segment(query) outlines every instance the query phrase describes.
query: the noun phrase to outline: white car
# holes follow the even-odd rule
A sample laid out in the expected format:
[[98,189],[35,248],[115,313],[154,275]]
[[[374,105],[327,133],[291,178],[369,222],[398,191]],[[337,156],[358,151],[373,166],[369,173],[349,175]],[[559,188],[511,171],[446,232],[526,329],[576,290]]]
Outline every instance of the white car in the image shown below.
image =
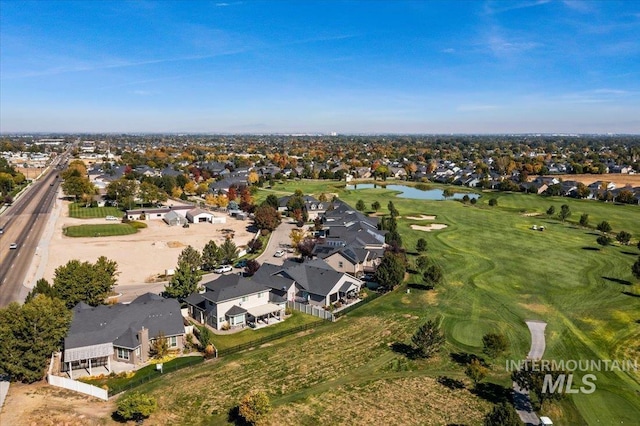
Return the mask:
[[18,245],[17,247],[17,243],[12,243],[9,245],[9,249],[17,249]]
[[230,265],[222,265],[213,270],[214,274],[215,273],[221,274],[227,272],[231,272],[232,270],[232,266]]
[[106,218],[105,219],[109,221],[117,221],[118,219],[117,217],[113,216],[106,216]]
[[285,251],[283,250],[279,250],[274,253],[274,257],[281,257],[285,255]]

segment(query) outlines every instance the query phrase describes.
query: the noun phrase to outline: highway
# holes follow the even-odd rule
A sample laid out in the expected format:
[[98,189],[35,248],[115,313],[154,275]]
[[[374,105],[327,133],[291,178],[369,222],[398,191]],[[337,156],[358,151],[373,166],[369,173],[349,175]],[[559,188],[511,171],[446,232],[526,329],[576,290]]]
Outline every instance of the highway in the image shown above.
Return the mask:
[[[33,258],[52,209],[61,180],[56,178],[60,171],[55,167],[58,162],[54,162],[48,171],[37,181],[11,206],[0,216],[0,227],[4,227],[4,232],[0,236],[0,308],[5,306],[14,301],[23,302],[28,290],[24,285]],[[17,249],[9,249],[11,243],[17,243]]]

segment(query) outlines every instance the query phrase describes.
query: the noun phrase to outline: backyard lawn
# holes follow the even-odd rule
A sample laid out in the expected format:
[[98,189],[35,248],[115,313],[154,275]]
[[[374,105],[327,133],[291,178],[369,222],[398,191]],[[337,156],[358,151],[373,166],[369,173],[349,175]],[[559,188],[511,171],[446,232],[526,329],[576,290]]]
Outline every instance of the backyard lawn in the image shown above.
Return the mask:
[[[502,400],[511,386],[510,373],[505,368],[505,361],[525,359],[531,340],[524,320],[535,319],[547,321],[545,359],[568,360],[637,359],[640,355],[640,297],[640,288],[629,268],[640,253],[634,245],[601,247],[596,244],[597,231],[575,225],[582,213],[589,213],[591,225],[607,219],[615,232],[622,230],[632,233],[634,243],[640,236],[640,207],[519,194],[483,193],[476,207],[455,201],[424,201],[395,198],[393,191],[372,189],[352,191],[331,188],[353,207],[360,198],[368,205],[379,200],[385,213],[388,200],[401,212],[398,227],[412,263],[418,237],[427,239],[427,255],[443,265],[446,282],[432,291],[404,286],[351,312],[337,322],[291,338],[280,340],[171,376],[171,380],[151,382],[141,388],[159,398],[159,417],[167,422],[226,423],[227,414],[245,392],[255,388],[266,390],[273,404],[272,424],[367,423],[392,424],[412,423],[418,415],[427,424],[478,424],[494,402]],[[593,393],[568,395],[562,402],[542,407],[557,424],[633,424],[640,416],[640,401],[637,397],[640,372],[595,372],[597,390]],[[430,360],[409,360],[394,343],[409,343],[414,330],[428,318],[440,318],[448,342],[440,355]],[[463,372],[470,353],[485,358],[492,368],[484,384],[475,390]],[[503,333],[509,340],[508,354],[492,361],[482,353],[481,335],[490,331]],[[561,204],[569,205],[573,214],[565,224],[553,217],[525,215],[545,212],[552,203],[558,212]],[[291,182],[285,188],[318,195],[332,183],[321,187],[315,182]],[[445,229],[429,232],[413,230],[411,226],[431,223],[447,224]],[[443,377],[463,382],[464,388],[449,387]],[[422,214],[437,216],[434,220],[408,219]],[[420,276],[410,275],[407,283],[420,283]],[[531,230],[532,225],[545,225],[545,232]],[[498,206],[488,207],[488,199],[498,198]],[[216,392],[200,392],[215,385]],[[580,371],[574,381],[580,383]]]
[[69,206],[69,216],[73,218],[104,218],[107,216],[113,216],[119,219],[121,219],[123,215],[123,211],[116,207],[85,207],[84,204],[76,203],[71,203]]

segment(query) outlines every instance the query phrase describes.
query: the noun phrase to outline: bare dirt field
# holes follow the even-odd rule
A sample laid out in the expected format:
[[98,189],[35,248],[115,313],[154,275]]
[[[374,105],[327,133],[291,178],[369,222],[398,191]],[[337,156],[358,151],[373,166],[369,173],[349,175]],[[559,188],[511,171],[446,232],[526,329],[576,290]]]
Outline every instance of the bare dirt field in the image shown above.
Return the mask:
[[[547,177],[553,177],[564,180],[573,180],[588,185],[594,182],[599,181],[611,182],[615,184],[617,188],[623,187],[627,185],[630,185],[634,187],[640,186],[640,174],[636,175],[622,174],[604,174],[600,175],[592,174],[565,174],[561,175],[556,175],[544,176]],[[528,181],[532,181],[538,176],[530,176]]]
[[427,226],[417,225],[411,225],[411,229],[423,231],[428,232],[435,230],[438,230],[446,228],[448,226],[445,224],[431,224]]
[[65,425],[69,426],[107,424],[118,424],[110,419],[110,415],[115,409],[114,401],[103,401],[74,392],[50,386],[45,383],[38,383],[29,385],[14,383],[11,387],[0,416],[0,425],[20,426],[25,425]]
[[162,220],[148,220],[144,222],[149,226],[132,235],[90,238],[74,238],[64,236],[62,231],[64,227],[83,224],[99,224],[110,223],[103,219],[82,219],[70,218],[68,214],[68,202],[64,201],[60,215],[57,220],[54,233],[49,245],[47,263],[43,276],[50,281],[53,279],[55,269],[73,259],[94,262],[102,255],[117,262],[119,274],[118,285],[139,284],[149,281],[153,277],[164,273],[166,269],[175,268],[179,254],[185,246],[190,245],[201,251],[207,242],[214,240],[218,245],[225,241],[226,235],[233,233],[233,240],[238,247],[244,246],[255,236],[247,229],[253,222],[227,217],[226,224],[212,224],[208,223],[192,224],[187,228],[166,225]]

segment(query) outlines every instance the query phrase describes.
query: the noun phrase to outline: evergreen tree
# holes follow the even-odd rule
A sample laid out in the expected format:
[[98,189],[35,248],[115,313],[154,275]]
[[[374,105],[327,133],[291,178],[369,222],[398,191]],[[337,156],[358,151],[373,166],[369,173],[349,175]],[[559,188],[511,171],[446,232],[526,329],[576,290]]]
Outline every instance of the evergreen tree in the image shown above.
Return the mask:
[[428,320],[427,322],[420,326],[412,338],[412,342],[414,346],[417,355],[423,358],[428,358],[438,352],[446,340],[443,333],[442,333],[438,324],[435,320]]

